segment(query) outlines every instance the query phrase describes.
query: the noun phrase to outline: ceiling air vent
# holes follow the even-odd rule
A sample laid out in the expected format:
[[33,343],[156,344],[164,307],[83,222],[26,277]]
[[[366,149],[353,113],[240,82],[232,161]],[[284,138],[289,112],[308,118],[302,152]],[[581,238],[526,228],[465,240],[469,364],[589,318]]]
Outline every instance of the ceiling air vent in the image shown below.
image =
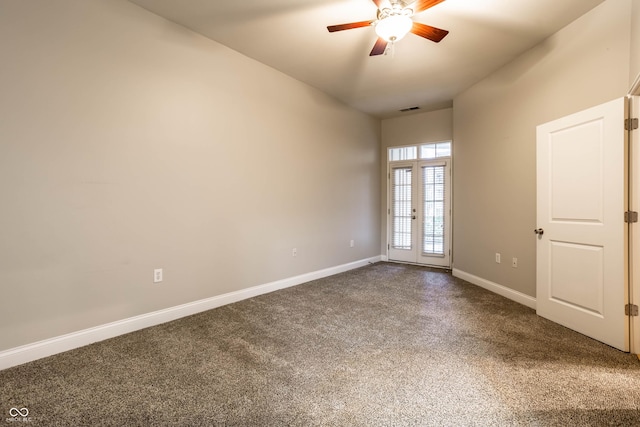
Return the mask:
[[412,111],[420,109],[420,107],[416,106],[412,107],[410,107],[399,110],[401,112],[405,112]]

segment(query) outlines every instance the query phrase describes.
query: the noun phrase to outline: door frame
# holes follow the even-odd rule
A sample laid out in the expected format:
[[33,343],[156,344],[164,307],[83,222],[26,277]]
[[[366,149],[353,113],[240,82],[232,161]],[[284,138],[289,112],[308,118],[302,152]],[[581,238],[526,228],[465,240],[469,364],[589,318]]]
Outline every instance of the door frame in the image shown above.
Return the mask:
[[[387,261],[420,265],[451,270],[453,265],[453,226],[452,222],[453,216],[453,141],[448,140],[398,146],[392,146],[386,147],[387,173],[387,199],[386,204],[387,208],[386,233],[386,237],[387,245],[385,257]],[[392,204],[391,172],[394,166],[405,167],[411,165],[414,173],[417,177],[419,173],[420,167],[426,164],[442,164],[446,164],[447,170],[447,179],[445,187],[446,198],[446,215],[447,221],[445,221],[445,246],[446,255],[443,257],[447,259],[446,265],[440,265],[422,262],[419,261],[422,258],[421,249],[422,244],[418,242],[421,227],[414,222],[412,225],[412,231],[415,240],[414,244],[416,248],[416,257],[415,261],[411,261],[391,259],[389,255],[392,236],[392,218],[391,214]],[[442,143],[449,143],[451,148],[451,155],[432,158],[420,158],[420,146],[439,144]],[[391,149],[404,148],[411,148],[416,147],[416,159],[390,161],[389,157],[389,153]],[[417,187],[415,194],[419,200],[421,197],[422,189]]]
[[[628,128],[626,138],[628,143],[627,147],[628,163],[626,167],[628,171],[628,211],[640,212],[640,135],[638,129]],[[640,299],[640,272],[640,259],[640,243],[640,232],[638,228],[638,223],[630,223],[628,229],[628,245],[627,249],[628,255],[628,304],[639,305]],[[640,74],[627,96],[628,104],[628,115],[627,119],[640,117]],[[629,324],[630,334],[630,352],[640,356],[640,316],[630,316]]]

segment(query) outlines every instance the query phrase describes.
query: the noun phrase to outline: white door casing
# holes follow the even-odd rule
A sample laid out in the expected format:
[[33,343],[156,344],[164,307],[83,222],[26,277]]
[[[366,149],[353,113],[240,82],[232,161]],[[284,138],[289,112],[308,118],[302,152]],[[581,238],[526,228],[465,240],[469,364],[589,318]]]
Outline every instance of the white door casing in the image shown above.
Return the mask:
[[[640,130],[631,128],[628,133],[629,153],[629,210],[637,212],[640,211]],[[633,304],[637,305],[640,298],[640,233],[638,229],[638,223],[629,224],[629,240],[630,244],[629,253],[629,281],[630,285],[629,294],[629,301]],[[635,354],[640,354],[640,316],[634,316],[630,318],[631,340],[630,351]],[[629,116],[637,118],[640,117],[640,96],[631,95],[629,98]]]
[[537,311],[539,315],[624,351],[629,349],[629,325],[624,310],[627,299],[626,265],[627,249],[627,226],[624,219],[627,189],[624,119],[625,115],[625,100],[621,98],[581,112],[538,126],[537,137]]

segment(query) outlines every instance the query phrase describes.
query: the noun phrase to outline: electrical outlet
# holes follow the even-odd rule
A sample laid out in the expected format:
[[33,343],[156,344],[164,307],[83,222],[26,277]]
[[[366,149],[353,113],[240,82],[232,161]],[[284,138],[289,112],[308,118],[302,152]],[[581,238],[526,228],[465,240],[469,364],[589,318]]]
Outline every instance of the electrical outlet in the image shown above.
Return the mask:
[[518,266],[518,259],[515,257],[513,257],[512,260],[512,266],[513,268],[517,268]]
[[163,270],[161,269],[154,269],[154,274],[153,279],[154,283],[158,283],[163,281]]
[[350,241],[350,246],[352,249],[355,245],[355,243],[353,239],[351,240]]
[[297,248],[293,248],[292,251],[292,256],[295,257],[296,257],[298,252],[297,253]]
[[495,256],[495,262],[499,264],[501,263],[501,255],[500,253],[496,253]]

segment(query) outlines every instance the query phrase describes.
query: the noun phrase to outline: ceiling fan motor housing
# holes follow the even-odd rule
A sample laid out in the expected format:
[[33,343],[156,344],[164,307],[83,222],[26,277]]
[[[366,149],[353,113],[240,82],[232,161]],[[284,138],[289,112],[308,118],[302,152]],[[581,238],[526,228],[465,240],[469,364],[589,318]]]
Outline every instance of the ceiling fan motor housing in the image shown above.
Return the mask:
[[392,16],[406,16],[411,17],[414,12],[410,7],[404,7],[400,2],[394,2],[391,6],[391,8],[383,8],[379,9],[377,13],[377,17],[378,21],[385,19]]

